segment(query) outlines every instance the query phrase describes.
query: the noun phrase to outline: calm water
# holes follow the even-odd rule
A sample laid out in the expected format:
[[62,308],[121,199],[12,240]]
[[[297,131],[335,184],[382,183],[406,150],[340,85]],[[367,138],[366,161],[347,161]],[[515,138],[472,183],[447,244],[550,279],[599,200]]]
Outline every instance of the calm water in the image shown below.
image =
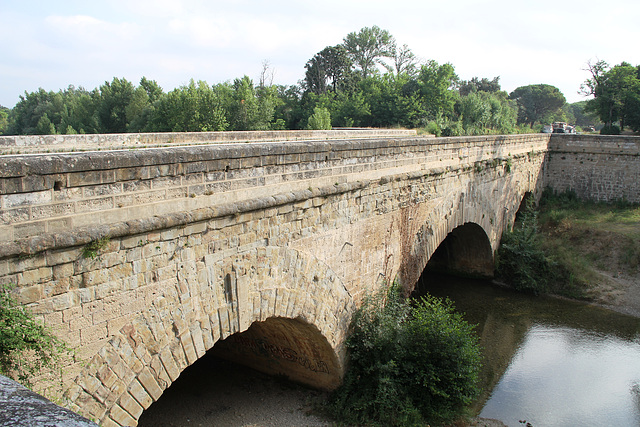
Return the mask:
[[525,420],[535,427],[550,426],[640,426],[640,319],[623,315],[604,309],[556,299],[527,296],[494,286],[487,282],[431,276],[420,287],[434,295],[449,297],[470,323],[476,324],[485,355],[483,378],[485,392],[477,403],[475,409],[482,417],[499,419],[510,426],[523,426]]

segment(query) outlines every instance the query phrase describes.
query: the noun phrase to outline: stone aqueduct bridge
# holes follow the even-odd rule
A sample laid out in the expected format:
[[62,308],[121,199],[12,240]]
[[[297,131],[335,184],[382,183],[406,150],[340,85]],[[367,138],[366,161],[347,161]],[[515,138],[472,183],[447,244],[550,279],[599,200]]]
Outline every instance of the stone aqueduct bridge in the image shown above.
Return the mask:
[[[75,359],[63,362],[64,405],[104,425],[135,425],[142,412],[189,366],[211,349],[226,357],[321,388],[333,388],[340,382],[345,360],[345,338],[351,314],[363,295],[395,279],[409,292],[438,247],[438,259],[450,269],[489,276],[501,233],[512,223],[525,194],[538,192],[545,184],[602,199],[623,198],[638,202],[638,139],[537,135],[443,138],[426,138],[414,134],[353,132],[320,134],[284,133],[263,135],[272,141],[215,143],[211,134],[84,136],[0,139],[5,155],[0,157],[0,283],[16,284],[16,296],[75,350]],[[56,379],[44,374],[38,384],[42,391]],[[92,151],[67,152],[71,146]]]

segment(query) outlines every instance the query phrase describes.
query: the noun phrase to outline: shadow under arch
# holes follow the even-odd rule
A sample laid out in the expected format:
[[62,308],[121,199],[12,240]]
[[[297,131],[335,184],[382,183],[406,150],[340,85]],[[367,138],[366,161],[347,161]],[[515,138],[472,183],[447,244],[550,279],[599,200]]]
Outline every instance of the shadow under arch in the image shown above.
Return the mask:
[[494,273],[494,261],[490,241],[483,228],[474,223],[466,223],[453,229],[447,236],[432,255],[425,269],[433,272],[485,278],[492,278]]
[[201,357],[218,342],[239,332],[248,332],[240,339],[251,354],[252,348],[265,357],[246,360],[268,360],[271,364],[267,372],[283,373],[281,368],[289,369],[291,379],[326,389],[336,388],[342,380],[346,352],[345,340],[349,322],[355,306],[351,296],[339,278],[327,265],[308,255],[290,248],[260,247],[227,256],[212,254],[205,256],[204,267],[190,278],[179,276],[174,285],[162,290],[149,305],[116,333],[99,350],[66,393],[66,397],[76,411],[99,421],[100,425],[136,425],[140,416],[179,376],[181,372]]

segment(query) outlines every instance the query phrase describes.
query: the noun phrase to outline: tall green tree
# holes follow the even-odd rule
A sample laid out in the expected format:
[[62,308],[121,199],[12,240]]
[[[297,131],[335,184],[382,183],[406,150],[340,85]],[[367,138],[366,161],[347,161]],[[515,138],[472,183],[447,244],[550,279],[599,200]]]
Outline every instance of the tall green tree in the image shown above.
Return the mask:
[[4,134],[5,133],[8,126],[8,118],[10,110],[7,108],[0,105],[0,135]]
[[532,126],[537,122],[548,122],[553,120],[553,115],[559,112],[566,102],[565,98],[558,88],[545,84],[533,84],[535,85],[522,86],[517,88],[509,95],[510,99],[515,100],[518,106],[518,123],[525,123]]
[[465,96],[461,97],[456,107],[459,114],[459,119],[466,134],[471,135],[494,133],[506,134],[515,132],[517,116],[517,108],[514,102],[508,99],[508,95],[504,91],[494,92],[481,91],[477,92],[474,91]]
[[375,72],[376,65],[380,64],[384,64],[383,58],[394,58],[395,38],[386,30],[381,29],[377,26],[372,27],[364,27],[358,32],[351,32],[343,39],[343,44],[349,56],[357,67],[358,67],[362,77],[366,78]]
[[115,78],[110,82],[106,82],[100,87],[97,113],[100,126],[100,131],[104,133],[124,133],[128,131],[127,108],[134,98],[135,88],[133,84],[124,78]]
[[274,121],[284,123],[284,129],[301,129],[304,125],[303,123],[306,118],[302,106],[302,97],[303,93],[301,87],[297,85],[287,86],[277,85],[277,97],[279,101],[276,105],[274,112]]
[[136,87],[131,101],[125,110],[127,118],[127,132],[139,132],[152,131],[152,121],[155,110],[160,99],[166,95],[156,81],[147,79],[146,77],[141,77],[140,86]]
[[69,133],[96,133],[100,132],[97,114],[97,105],[99,98],[99,94],[97,88],[90,92],[81,87],[77,88],[73,86],[70,86],[62,92],[64,100],[65,110],[62,122],[59,127],[60,133],[68,134]]
[[592,112],[586,110],[587,100],[576,102],[575,103],[567,104],[567,107],[571,114],[575,119],[575,124],[582,127],[594,125],[600,122],[600,120],[598,116]]
[[38,92],[26,93],[20,96],[20,100],[12,110],[9,115],[9,120],[8,133],[17,135],[22,134],[39,134],[56,133],[56,125],[59,124],[64,114],[64,104],[61,94],[51,91],[47,92],[43,88],[39,88]]
[[326,47],[306,63],[305,68],[305,85],[307,89],[319,95],[326,93],[328,91],[336,92],[345,89],[351,76],[352,62],[347,53],[345,47],[341,45],[330,47]]
[[230,97],[227,98],[227,110],[229,114],[231,130],[256,130],[269,128],[260,115],[260,108],[253,82],[246,74],[243,78],[236,78],[231,87]]
[[589,66],[592,76],[582,85],[583,93],[593,95],[594,99],[587,101],[586,110],[597,114],[607,127],[611,127],[616,122],[620,122],[620,130],[624,130],[625,125],[629,124],[633,129],[640,129],[640,114],[637,110],[640,106],[640,67],[635,67],[625,62],[610,68],[603,60]]
[[173,90],[158,100],[151,120],[154,131],[191,132],[218,131],[227,129],[225,113],[218,95],[204,80],[196,82],[192,79],[189,84]]
[[364,79],[359,83],[359,88],[363,95],[366,102],[369,106],[371,114],[365,126],[378,127],[402,126],[411,128],[419,126],[425,115],[425,111],[421,102],[419,94],[415,91],[405,90],[405,86],[414,80],[407,74],[396,75],[389,73],[382,76],[375,76]]
[[486,78],[479,79],[478,77],[474,77],[468,81],[461,81],[459,87],[459,92],[461,96],[465,96],[471,93],[476,92],[497,92],[501,90],[501,87],[499,81],[499,75],[490,80]]
[[433,60],[429,60],[426,64],[422,66],[417,80],[418,88],[425,111],[429,120],[437,120],[450,117],[454,111],[454,107],[458,97],[458,93],[454,89],[458,81],[458,78],[452,65],[448,63],[441,65]]
[[393,69],[389,67],[388,68],[390,72],[395,72],[396,76],[398,77],[405,74],[411,77],[416,77],[419,70],[419,60],[409,47],[405,43],[402,47],[398,47],[394,44],[392,49]]

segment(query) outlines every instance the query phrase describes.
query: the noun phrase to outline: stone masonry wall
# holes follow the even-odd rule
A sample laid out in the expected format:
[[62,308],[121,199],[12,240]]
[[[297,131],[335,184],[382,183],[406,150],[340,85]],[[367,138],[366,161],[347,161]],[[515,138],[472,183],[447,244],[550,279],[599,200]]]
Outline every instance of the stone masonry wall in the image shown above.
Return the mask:
[[[471,221],[483,228],[492,249],[496,249],[501,231],[511,222],[525,192],[538,191],[548,135],[519,136],[428,139],[419,138],[179,148],[116,153],[82,153],[3,160],[3,201],[20,194],[28,200],[18,206],[2,205],[4,215],[17,215],[17,209],[25,209],[29,214],[4,224],[14,235],[0,244],[0,283],[16,283],[16,296],[76,350],[76,359],[67,361],[63,371],[67,406],[104,425],[135,425],[140,415],[183,371],[221,339],[271,318],[295,319],[312,327],[303,333],[309,337],[309,353],[299,355],[304,367],[330,366],[308,373],[308,379],[333,385],[341,378],[345,335],[350,315],[363,294],[396,277],[408,288],[450,230]],[[87,212],[59,211],[34,219],[32,211],[56,202],[26,197],[28,187],[53,195],[74,187],[78,198],[69,204],[110,198],[112,204],[130,184],[144,187],[130,190],[129,205]],[[21,234],[21,224],[44,223],[42,232]],[[106,173],[109,182],[82,181],[81,170],[89,181]],[[67,227],[49,229],[53,221],[66,221]],[[108,237],[87,253],[87,244]],[[44,376],[38,384],[44,389],[51,377]],[[145,194],[159,194],[159,200],[143,198]]]
[[303,141],[366,138],[381,138],[415,136],[416,130],[363,128],[357,129],[342,129],[338,128],[331,130],[304,130],[197,132],[179,133],[175,132],[153,133],[96,134],[56,135],[30,135],[0,136],[0,154],[15,154],[90,151],[126,149],[135,149],[157,147],[163,148],[188,145],[218,144],[229,143]]
[[549,158],[546,164],[544,176],[547,184],[555,190],[561,192],[573,189],[581,198],[608,202],[618,200],[624,200],[635,203],[640,203],[640,137],[618,136],[560,135],[552,135],[549,146]]
[[545,139],[535,135],[511,137],[498,145],[492,138],[455,138],[443,140],[415,138],[274,143],[234,144],[102,152],[46,154],[27,156],[0,156],[0,245],[28,238],[38,240],[71,230],[191,211],[201,208],[303,190],[309,188],[378,177],[396,171],[417,171],[426,163],[434,167],[447,167],[465,162],[507,157],[512,146]]

